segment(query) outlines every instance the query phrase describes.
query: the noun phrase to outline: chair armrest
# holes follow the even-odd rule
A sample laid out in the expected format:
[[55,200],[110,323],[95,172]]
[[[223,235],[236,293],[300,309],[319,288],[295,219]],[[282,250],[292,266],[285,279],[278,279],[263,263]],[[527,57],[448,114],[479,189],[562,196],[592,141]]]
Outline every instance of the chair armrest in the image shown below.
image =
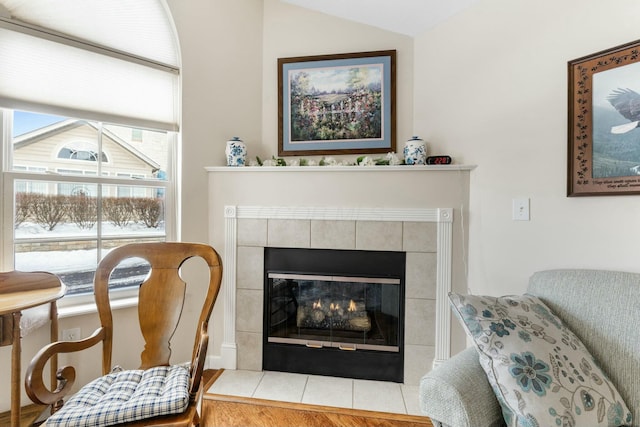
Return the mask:
[[419,388],[420,406],[422,413],[432,419],[435,425],[462,427],[496,427],[505,425],[499,404],[482,368],[479,362],[476,348],[468,348],[455,356],[449,359],[426,375],[421,379]]
[[[81,340],[75,341],[60,341],[52,343],[44,347],[34,356],[29,365],[26,372],[25,383],[25,388],[28,396],[35,403],[43,405],[53,405],[60,401],[70,392],[75,380],[75,369],[71,366],[65,366],[58,369],[57,374],[58,383],[56,388],[52,391],[44,384],[43,375],[45,366],[50,359],[56,355],[63,353],[71,353],[84,350],[91,347],[105,339],[105,329],[99,328],[91,336]],[[52,383],[51,388],[57,385]]]

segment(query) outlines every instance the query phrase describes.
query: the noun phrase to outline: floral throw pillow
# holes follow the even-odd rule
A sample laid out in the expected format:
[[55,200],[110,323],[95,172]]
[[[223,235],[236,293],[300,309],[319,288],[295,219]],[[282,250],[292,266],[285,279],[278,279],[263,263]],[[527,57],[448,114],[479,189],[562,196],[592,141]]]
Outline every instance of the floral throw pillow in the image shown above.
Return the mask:
[[631,413],[616,389],[581,342],[549,309],[540,299],[532,295],[496,297],[450,294],[449,298],[454,311],[477,347],[481,364],[501,406],[506,423],[511,427],[576,426],[630,426],[632,419]]

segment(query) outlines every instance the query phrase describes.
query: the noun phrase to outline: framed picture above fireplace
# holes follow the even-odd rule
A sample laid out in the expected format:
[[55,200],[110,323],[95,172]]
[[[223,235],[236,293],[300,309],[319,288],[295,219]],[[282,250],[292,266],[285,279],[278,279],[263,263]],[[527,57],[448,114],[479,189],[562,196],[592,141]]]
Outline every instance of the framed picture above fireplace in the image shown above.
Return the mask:
[[278,58],[278,129],[279,133],[278,156],[381,153],[394,152],[396,147],[395,132],[396,118],[395,93],[396,89],[395,50],[282,58]]

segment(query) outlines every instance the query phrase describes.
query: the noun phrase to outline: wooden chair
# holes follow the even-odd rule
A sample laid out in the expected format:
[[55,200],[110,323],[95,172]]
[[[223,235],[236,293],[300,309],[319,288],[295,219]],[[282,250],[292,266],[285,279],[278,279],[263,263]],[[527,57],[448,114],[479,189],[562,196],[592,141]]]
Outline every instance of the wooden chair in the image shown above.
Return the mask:
[[[201,380],[208,343],[208,322],[220,287],[222,272],[220,257],[214,249],[204,244],[186,243],[141,243],[126,245],[112,250],[99,264],[94,278],[94,290],[101,326],[89,337],[78,341],[56,342],[45,347],[34,357],[27,370],[25,384],[28,396],[36,403],[52,406],[52,413],[45,425],[56,425],[56,418],[78,416],[68,425],[81,426],[85,422],[94,425],[112,425],[125,423],[129,426],[155,425],[170,426],[198,426],[200,421],[198,409],[202,394]],[[129,258],[143,258],[152,266],[150,273],[140,286],[138,309],[141,332],[145,342],[139,369],[120,372],[112,371],[113,322],[109,298],[109,278],[114,268],[123,260]],[[193,257],[199,257],[205,260],[209,268],[209,284],[198,322],[190,367],[170,366],[171,347],[170,341],[177,327],[185,302],[186,284],[180,276],[180,268],[186,260]],[[57,375],[58,383],[56,390],[51,390],[43,383],[43,370],[48,360],[57,354],[74,352],[86,349],[102,342],[102,377],[86,385],[69,399],[64,406],[59,403],[69,392],[75,379],[75,368],[68,366],[60,368]],[[157,396],[139,396],[134,393],[126,403],[110,401],[112,406],[109,415],[95,404],[95,396],[83,401],[86,389],[99,388],[100,400],[108,400],[114,384],[121,387],[132,381],[151,381],[151,386],[135,384],[135,390],[156,390]],[[150,409],[166,408],[166,402],[158,402],[180,389],[177,385],[185,386],[187,395],[170,404],[169,410],[177,413],[158,415]]]

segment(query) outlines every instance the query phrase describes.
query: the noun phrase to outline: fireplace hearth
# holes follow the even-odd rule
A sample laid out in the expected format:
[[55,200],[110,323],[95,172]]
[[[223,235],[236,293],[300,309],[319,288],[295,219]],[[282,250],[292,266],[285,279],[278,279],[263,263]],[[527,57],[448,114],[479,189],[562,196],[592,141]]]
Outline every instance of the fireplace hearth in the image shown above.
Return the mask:
[[263,369],[290,372],[403,382],[404,349],[404,289],[406,256],[405,252],[349,250],[276,248],[266,247],[264,258],[264,312]]

